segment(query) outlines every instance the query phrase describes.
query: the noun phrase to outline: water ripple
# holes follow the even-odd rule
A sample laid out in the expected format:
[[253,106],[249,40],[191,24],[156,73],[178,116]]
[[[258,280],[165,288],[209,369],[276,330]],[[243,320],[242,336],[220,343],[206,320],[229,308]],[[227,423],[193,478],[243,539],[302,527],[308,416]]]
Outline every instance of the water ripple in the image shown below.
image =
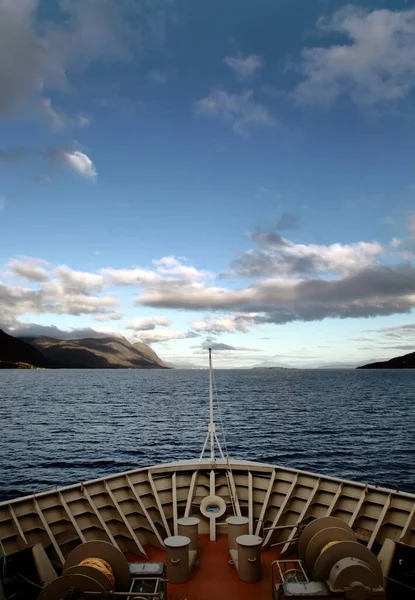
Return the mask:
[[[108,370],[13,371],[1,370],[0,377],[1,434],[0,439],[0,499],[16,497],[44,486],[64,485],[161,462],[198,457],[204,440],[208,415],[207,397],[208,375],[206,371],[119,371]],[[216,377],[229,454],[236,458],[255,460],[366,482],[398,487],[403,490],[415,492],[415,401],[415,371],[228,371],[217,371]]]

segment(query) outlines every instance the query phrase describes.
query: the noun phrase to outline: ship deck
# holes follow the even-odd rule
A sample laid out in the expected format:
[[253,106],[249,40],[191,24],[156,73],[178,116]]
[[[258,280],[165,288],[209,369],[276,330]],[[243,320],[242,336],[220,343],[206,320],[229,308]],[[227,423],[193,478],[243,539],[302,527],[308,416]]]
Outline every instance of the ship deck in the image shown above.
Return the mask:
[[[211,542],[208,535],[201,534],[199,538],[198,564],[193,567],[190,578],[185,584],[168,584],[168,600],[229,600],[235,599],[242,600],[270,600],[272,596],[271,575],[271,564],[278,558],[279,552],[278,548],[271,548],[261,552],[262,566],[262,579],[256,583],[245,583],[240,580],[234,565],[229,564],[228,544],[227,535],[219,535],[216,542]],[[165,562],[166,554],[164,550],[149,546],[145,546],[150,562]],[[127,557],[130,562],[142,562],[142,557],[128,553]]]

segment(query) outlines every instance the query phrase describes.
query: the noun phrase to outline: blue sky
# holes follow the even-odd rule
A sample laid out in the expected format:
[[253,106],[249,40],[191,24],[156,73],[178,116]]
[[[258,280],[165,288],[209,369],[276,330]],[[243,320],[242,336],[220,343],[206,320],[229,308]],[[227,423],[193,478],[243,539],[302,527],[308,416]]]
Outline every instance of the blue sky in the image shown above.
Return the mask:
[[336,0],[218,1],[47,0],[0,0],[0,326],[12,333],[83,337],[93,331],[119,334],[149,343],[167,361],[205,364],[207,344],[216,348],[215,361],[219,366],[352,364],[405,353],[413,350],[415,291],[415,172],[415,4],[404,0],[343,3]]

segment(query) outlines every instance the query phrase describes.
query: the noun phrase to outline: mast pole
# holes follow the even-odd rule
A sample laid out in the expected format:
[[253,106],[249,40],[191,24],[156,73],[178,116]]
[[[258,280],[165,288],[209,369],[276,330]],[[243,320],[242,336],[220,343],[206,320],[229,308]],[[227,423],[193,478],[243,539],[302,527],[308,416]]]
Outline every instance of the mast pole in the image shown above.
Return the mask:
[[202,460],[209,443],[210,441],[210,460],[213,464],[215,461],[215,443],[217,446],[221,457],[224,461],[226,460],[216,432],[216,428],[214,420],[213,393],[213,389],[214,381],[213,376],[212,355],[211,348],[208,348],[209,354],[209,421],[207,434],[199,460]]
[[214,421],[213,402],[213,373],[211,352],[211,348],[209,348],[209,392],[210,414],[209,432],[210,436],[210,448],[211,460],[214,461],[215,457],[215,442],[216,430]]

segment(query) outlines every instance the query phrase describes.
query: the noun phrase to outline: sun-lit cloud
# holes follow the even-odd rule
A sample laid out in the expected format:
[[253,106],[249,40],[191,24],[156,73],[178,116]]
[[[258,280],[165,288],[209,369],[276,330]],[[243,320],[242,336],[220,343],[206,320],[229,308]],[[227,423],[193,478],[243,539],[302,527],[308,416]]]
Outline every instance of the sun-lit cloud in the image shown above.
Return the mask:
[[145,343],[150,344],[161,343],[173,340],[180,340],[198,337],[196,333],[191,331],[187,332],[176,329],[155,329],[153,330],[143,331],[137,332],[136,336],[137,340],[139,340]]
[[127,328],[136,331],[151,331],[156,329],[156,327],[169,327],[172,323],[170,319],[165,316],[156,316],[136,318],[131,321],[127,324]]
[[147,289],[137,297],[137,304],[159,308],[222,312],[250,312],[261,313],[256,319],[257,323],[281,324],[296,321],[317,321],[327,318],[356,318],[409,313],[415,306],[415,267],[404,263],[393,267],[379,264],[370,265],[335,277],[288,278],[282,277],[261,280],[252,285],[238,289],[231,289],[223,287],[187,285]]
[[67,166],[71,169],[77,174],[84,178],[89,179],[95,181],[97,177],[97,172],[95,167],[91,159],[84,153],[80,151],[77,150],[69,152],[64,152],[62,156],[63,160]]
[[43,266],[49,264],[44,260],[27,257],[23,257],[20,259],[12,259],[7,264],[7,269],[12,275],[20,277],[28,281],[39,282],[49,281],[49,272]]
[[126,269],[122,269],[104,268],[100,271],[108,285],[123,286],[143,286],[160,280],[161,278],[159,274],[149,269],[142,268],[136,267],[138,268]]
[[[309,322],[332,318],[362,318],[410,313],[415,307],[415,267],[408,262],[385,264],[380,260],[400,253],[400,247],[383,246],[376,241],[345,244],[297,244],[275,232],[255,231],[247,238],[261,247],[241,253],[230,263],[229,270],[238,283],[197,268],[184,259],[168,255],[151,261],[151,267],[141,266],[122,269],[103,268],[93,271],[80,271],[65,265],[53,265],[42,260],[24,257],[10,259],[3,270],[4,280],[0,282],[0,313],[4,323],[16,327],[22,315],[85,315],[98,322],[126,320],[121,326],[122,335],[151,344],[202,336],[213,336],[216,343],[228,343],[216,338],[225,334],[244,334],[262,326],[278,325],[300,321]],[[134,308],[119,310],[124,291],[118,286],[135,286]],[[199,319],[192,314],[186,325],[178,327],[171,312],[163,314],[164,310],[204,313]],[[256,277],[250,286],[246,281],[247,276]],[[243,345],[235,345],[235,349],[244,349]],[[145,307],[145,314],[140,313],[140,307]]]
[[225,275],[232,277],[270,277],[280,275],[308,275],[318,272],[347,273],[355,271],[374,264],[375,260],[385,251],[379,242],[359,242],[352,244],[343,244],[335,243],[330,245],[308,244],[297,244],[283,237],[278,232],[257,230],[248,234],[248,238],[262,247],[258,250],[249,250],[241,253],[234,259]]
[[293,92],[293,97],[298,105],[318,105],[328,108],[343,96],[347,97],[354,103],[363,107],[388,104],[407,98],[415,86],[415,10],[394,11],[381,8],[370,11],[349,5],[334,13],[332,17],[319,19],[317,26],[321,33],[336,34],[348,38],[344,41],[326,46],[308,47],[303,50],[301,63],[299,69],[302,79]]
[[196,331],[206,333],[213,333],[217,334],[222,333],[228,333],[245,332],[253,325],[261,321],[261,316],[257,313],[235,313],[237,314],[226,315],[215,317],[207,317],[203,319],[194,320],[190,323],[190,327]]
[[64,290],[69,293],[88,293],[101,290],[104,282],[104,279],[102,275],[93,273],[74,270],[66,265],[61,265],[55,269],[54,274],[56,278],[62,285]]
[[113,311],[115,312],[110,312],[102,314],[99,314],[93,317],[94,321],[101,322],[113,321],[120,320],[125,316],[125,313],[120,311]]
[[171,255],[152,260],[153,268],[149,268],[135,267],[131,269],[117,269],[107,268],[101,269],[101,273],[104,277],[107,283],[111,285],[142,286],[152,285],[158,283],[162,284],[163,281],[171,282],[176,281],[197,281],[212,277],[208,271],[199,270],[192,266],[186,264],[175,257]]

